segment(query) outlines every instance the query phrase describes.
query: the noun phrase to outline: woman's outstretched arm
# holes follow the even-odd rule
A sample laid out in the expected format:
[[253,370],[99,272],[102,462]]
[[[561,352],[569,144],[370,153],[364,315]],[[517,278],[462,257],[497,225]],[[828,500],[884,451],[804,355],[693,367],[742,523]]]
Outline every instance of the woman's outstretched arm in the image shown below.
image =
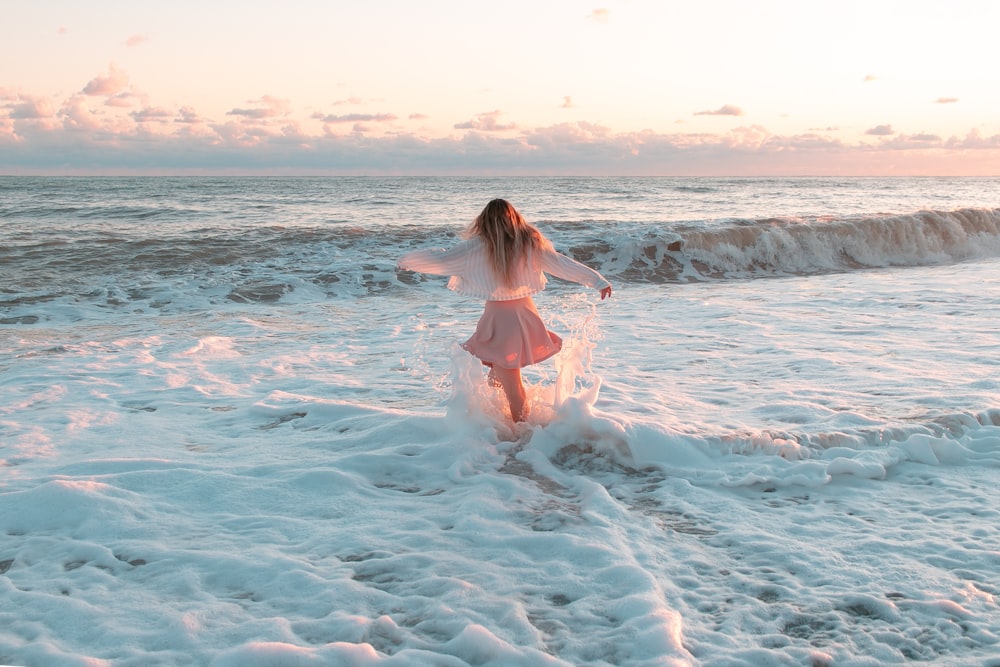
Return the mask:
[[540,265],[543,271],[560,278],[600,290],[602,300],[611,295],[611,284],[597,271],[573,259],[554,250],[542,251]]
[[466,242],[447,250],[436,248],[417,250],[404,254],[397,262],[397,268],[436,275],[459,275],[464,272],[471,249],[470,243]]

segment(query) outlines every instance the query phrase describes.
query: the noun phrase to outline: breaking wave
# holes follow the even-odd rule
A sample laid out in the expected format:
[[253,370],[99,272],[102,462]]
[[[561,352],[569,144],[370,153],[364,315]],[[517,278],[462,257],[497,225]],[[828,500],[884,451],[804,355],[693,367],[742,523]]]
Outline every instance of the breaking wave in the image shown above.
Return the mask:
[[[236,302],[276,302],[304,289],[337,296],[382,294],[425,283],[437,286],[438,278],[395,272],[396,257],[416,247],[448,246],[457,240],[457,230],[431,226],[396,224],[381,229],[338,222],[325,225],[292,226],[247,224],[242,227],[186,229],[182,232],[142,224],[132,233],[82,229],[57,235],[25,228],[0,243],[0,308],[42,302],[68,296],[105,300],[113,307],[148,298],[160,304],[171,300],[164,289],[207,290]],[[614,283],[664,284],[820,274],[884,268],[946,264],[1000,257],[1000,209],[967,208],[951,211],[922,211],[910,214],[855,217],[737,219],[661,224],[596,221],[539,223],[560,250],[601,271]]]

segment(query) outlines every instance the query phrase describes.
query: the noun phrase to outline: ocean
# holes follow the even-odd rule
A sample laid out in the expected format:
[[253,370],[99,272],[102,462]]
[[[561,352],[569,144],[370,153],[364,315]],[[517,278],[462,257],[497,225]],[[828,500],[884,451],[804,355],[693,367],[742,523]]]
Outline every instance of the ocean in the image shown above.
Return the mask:
[[[525,665],[860,666],[899,664],[1000,667],[1000,178],[453,178],[0,177],[0,664],[27,666]],[[459,347],[475,326],[483,305],[447,290],[446,278],[396,271],[396,258],[414,248],[449,246],[491,197],[506,197],[563,252],[604,273],[615,288],[611,299],[554,278],[535,301],[544,320],[566,343],[558,357],[525,370],[530,410],[527,424],[509,424],[501,395],[484,382],[483,368]]]

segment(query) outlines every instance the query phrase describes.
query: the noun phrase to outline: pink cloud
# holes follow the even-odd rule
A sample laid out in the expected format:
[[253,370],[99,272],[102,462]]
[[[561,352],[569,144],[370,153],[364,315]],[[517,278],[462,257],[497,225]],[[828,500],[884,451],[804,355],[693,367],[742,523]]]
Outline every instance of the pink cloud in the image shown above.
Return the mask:
[[180,108],[174,122],[176,123],[193,124],[203,123],[205,121],[200,118],[193,108],[186,106]]
[[290,104],[288,100],[284,100],[270,96],[265,95],[261,99],[252,101],[249,103],[261,105],[255,108],[235,108],[227,112],[226,115],[241,116],[250,119],[259,120],[288,115],[290,108]]
[[605,141],[614,135],[611,129],[601,125],[587,122],[578,122],[576,123],[562,123],[548,127],[531,130],[525,133],[526,138],[528,142],[537,145],[544,143],[589,143]]
[[920,134],[906,135],[901,134],[884,140],[878,145],[881,150],[885,150],[889,149],[894,150],[907,151],[934,148],[939,148],[943,145],[943,141],[941,137],[937,135],[926,133],[918,133]]
[[242,108],[235,108],[225,113],[228,115],[241,116],[252,119],[262,119],[274,117],[276,114],[271,109],[263,108],[256,108],[252,109]]
[[953,97],[940,97],[935,100],[935,103],[940,104],[946,104],[957,103],[960,99]]
[[879,78],[875,75],[873,74],[869,74],[865,76],[864,81],[865,82],[871,82],[876,80]]
[[96,77],[86,84],[83,90],[83,94],[91,96],[114,95],[121,92],[128,86],[129,80],[127,73],[111,65],[107,76],[100,76]]
[[147,107],[129,114],[129,116],[138,123],[153,122],[166,122],[174,117],[175,113],[159,108],[151,108]]
[[14,123],[11,119],[0,116],[0,144],[8,143],[14,144],[22,140],[15,134]]
[[990,137],[983,137],[978,129],[972,129],[965,138],[961,139],[953,137],[946,142],[946,146],[951,149],[958,149],[962,150],[969,149],[989,150],[1000,149],[1000,135],[994,135]]
[[120,108],[130,108],[134,106],[139,102],[136,96],[130,92],[126,91],[110,97],[105,102],[105,106]]
[[714,111],[705,111],[695,112],[694,115],[700,116],[704,115],[713,116],[743,116],[744,114],[743,110],[739,107],[734,105],[727,104]]
[[889,124],[884,125],[879,125],[869,129],[865,133],[866,135],[875,136],[889,136],[895,134],[895,132]]
[[139,34],[134,34],[125,41],[125,45],[130,48],[138,46],[148,41],[149,39],[147,36]]
[[[736,127],[729,131],[696,133],[618,132],[596,123],[563,123],[548,127],[524,128],[505,122],[501,110],[483,113],[455,126],[458,136],[432,138],[401,130],[402,123],[388,126],[393,133],[375,134],[397,117],[391,113],[301,116],[301,126],[289,101],[266,95],[232,111],[226,123],[213,123],[201,118],[191,106],[161,107],[132,92],[123,73],[112,66],[110,72],[87,83],[92,93],[77,93],[61,103],[51,97],[19,95],[15,90],[0,88],[0,167],[15,171],[49,163],[51,169],[217,170],[228,174],[231,170],[349,172],[520,174],[755,174],[922,173],[953,174],[993,173],[1000,162],[1000,136],[983,136],[978,132],[945,140],[932,133],[900,135],[889,125],[877,126],[867,133],[880,139],[849,143],[822,133],[837,131],[834,126],[799,135],[776,135],[759,125]],[[421,120],[426,116],[412,113],[409,120]]]
[[503,113],[497,109],[496,111],[479,114],[473,119],[465,122],[453,125],[455,129],[468,129],[486,132],[499,132],[513,130],[517,128],[516,124],[511,123],[506,125],[498,123],[498,117]]
[[64,102],[58,114],[62,121],[62,127],[66,130],[74,132],[115,132],[129,129],[128,120],[124,119],[124,123],[113,118],[109,119],[101,114],[98,110],[90,107],[90,102],[85,94],[75,94]]
[[563,96],[563,103],[559,108],[567,109],[574,108],[573,100],[572,96]]
[[818,153],[842,150],[846,150],[847,146],[840,140],[810,132],[805,134],[786,136],[770,135],[762,145],[765,149],[781,152],[795,152]]
[[359,113],[340,115],[325,115],[317,113],[311,117],[326,124],[348,123],[371,122],[388,122],[396,120],[397,116],[390,114],[363,114]]
[[37,119],[50,118],[55,115],[55,111],[50,100],[46,98],[24,97],[20,101],[8,106],[11,110],[9,117],[13,119]]
[[413,113],[408,116],[409,121],[410,120],[424,120],[428,118],[428,116],[424,114],[420,113]]
[[736,128],[721,136],[721,140],[725,146],[736,148],[756,150],[764,147],[773,139],[773,135],[762,126],[755,125],[753,126]]
[[210,126],[216,135],[213,143],[232,147],[245,148],[250,148],[267,143],[269,139],[277,134],[274,130],[267,126],[230,121],[224,124],[214,124]]

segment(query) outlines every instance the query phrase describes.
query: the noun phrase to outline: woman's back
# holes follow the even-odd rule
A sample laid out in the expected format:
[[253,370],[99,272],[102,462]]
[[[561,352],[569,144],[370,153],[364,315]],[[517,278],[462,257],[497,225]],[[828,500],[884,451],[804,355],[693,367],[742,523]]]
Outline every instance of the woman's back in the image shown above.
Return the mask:
[[511,288],[520,269],[528,259],[531,250],[551,249],[551,244],[538,229],[528,223],[514,207],[506,200],[497,198],[489,202],[468,230],[468,236],[481,238],[484,242],[489,263],[500,282]]

